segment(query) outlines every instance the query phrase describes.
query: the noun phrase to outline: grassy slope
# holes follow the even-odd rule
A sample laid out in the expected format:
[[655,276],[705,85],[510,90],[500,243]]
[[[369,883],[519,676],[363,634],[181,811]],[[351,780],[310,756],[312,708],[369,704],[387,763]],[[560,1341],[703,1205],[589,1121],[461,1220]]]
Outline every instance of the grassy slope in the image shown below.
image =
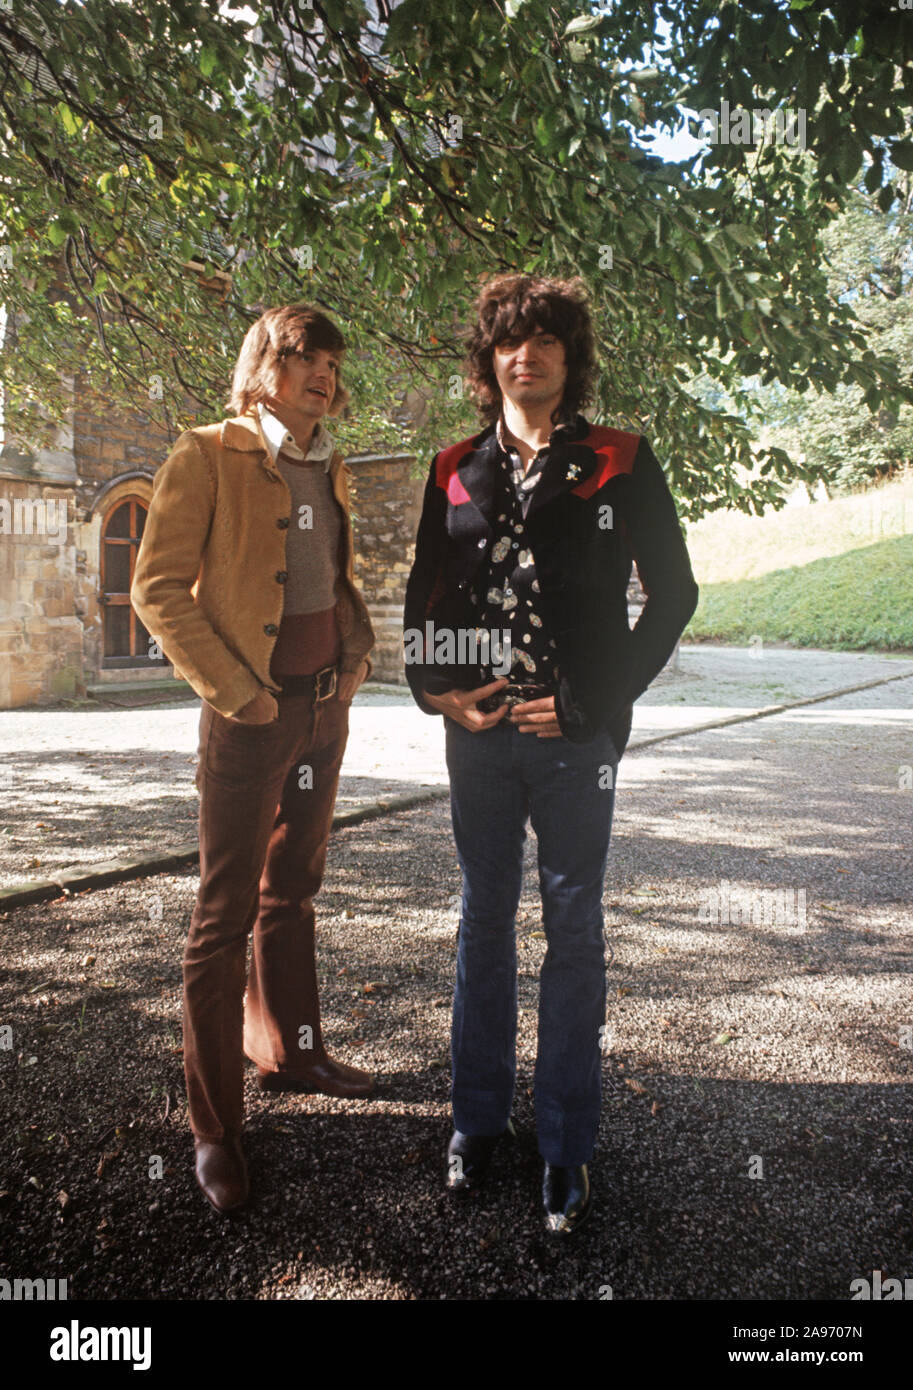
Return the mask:
[[688,545],[701,593],[698,608],[684,635],[685,640],[714,639],[742,644],[754,635],[799,646],[854,650],[876,649],[913,651],[913,477],[859,495],[803,507],[790,507],[762,518],[716,514],[687,529]]

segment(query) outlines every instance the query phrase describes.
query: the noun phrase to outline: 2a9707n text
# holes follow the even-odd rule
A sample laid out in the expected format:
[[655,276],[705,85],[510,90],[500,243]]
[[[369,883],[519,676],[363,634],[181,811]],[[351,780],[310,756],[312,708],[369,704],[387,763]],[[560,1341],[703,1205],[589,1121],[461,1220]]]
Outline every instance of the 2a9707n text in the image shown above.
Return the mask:
[[831,1325],[827,1326],[806,1326],[800,1329],[794,1326],[785,1325],[778,1328],[733,1327],[733,1337],[755,1339],[761,1341],[776,1337],[787,1338],[862,1338],[862,1328],[858,1326]]

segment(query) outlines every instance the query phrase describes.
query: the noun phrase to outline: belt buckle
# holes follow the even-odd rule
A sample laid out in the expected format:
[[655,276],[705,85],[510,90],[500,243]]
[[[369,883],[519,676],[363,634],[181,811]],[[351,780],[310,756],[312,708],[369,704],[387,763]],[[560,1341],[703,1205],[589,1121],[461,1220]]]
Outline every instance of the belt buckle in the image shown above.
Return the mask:
[[533,682],[523,682],[506,688],[502,693],[510,705],[520,704],[547,697],[551,693],[547,687]]
[[[334,696],[337,690],[337,670],[334,666],[317,673],[316,680],[315,703],[320,703]],[[328,684],[330,688],[324,689],[324,677],[329,677]]]

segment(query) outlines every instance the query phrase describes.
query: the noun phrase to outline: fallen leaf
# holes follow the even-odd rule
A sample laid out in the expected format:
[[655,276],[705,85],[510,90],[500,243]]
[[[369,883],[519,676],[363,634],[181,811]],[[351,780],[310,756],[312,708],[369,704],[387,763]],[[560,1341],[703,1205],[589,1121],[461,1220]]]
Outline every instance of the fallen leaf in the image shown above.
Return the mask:
[[122,1150],[120,1146],[115,1149],[104,1153],[100,1159],[96,1171],[96,1176],[100,1178],[103,1176],[106,1167],[120,1156]]
[[647,1090],[640,1081],[635,1078],[629,1077],[625,1079],[625,1083],[635,1094],[642,1095],[648,1094]]
[[732,1039],[732,1035],[727,1032],[722,1032],[713,1040],[715,1044],[728,1044]]

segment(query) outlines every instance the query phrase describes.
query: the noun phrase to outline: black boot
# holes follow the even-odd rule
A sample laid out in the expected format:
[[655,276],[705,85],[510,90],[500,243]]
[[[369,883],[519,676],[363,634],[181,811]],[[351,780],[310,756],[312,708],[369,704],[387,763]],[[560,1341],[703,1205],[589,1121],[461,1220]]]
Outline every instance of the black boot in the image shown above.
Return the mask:
[[546,1229],[549,1233],[567,1235],[579,1226],[590,1210],[591,1196],[587,1165],[559,1166],[546,1163],[543,1182],[543,1207]]
[[446,1189],[452,1194],[468,1194],[476,1192],[485,1180],[496,1148],[503,1136],[513,1132],[511,1123],[502,1134],[491,1136],[468,1136],[455,1129],[449,1142],[447,1152],[447,1172]]

